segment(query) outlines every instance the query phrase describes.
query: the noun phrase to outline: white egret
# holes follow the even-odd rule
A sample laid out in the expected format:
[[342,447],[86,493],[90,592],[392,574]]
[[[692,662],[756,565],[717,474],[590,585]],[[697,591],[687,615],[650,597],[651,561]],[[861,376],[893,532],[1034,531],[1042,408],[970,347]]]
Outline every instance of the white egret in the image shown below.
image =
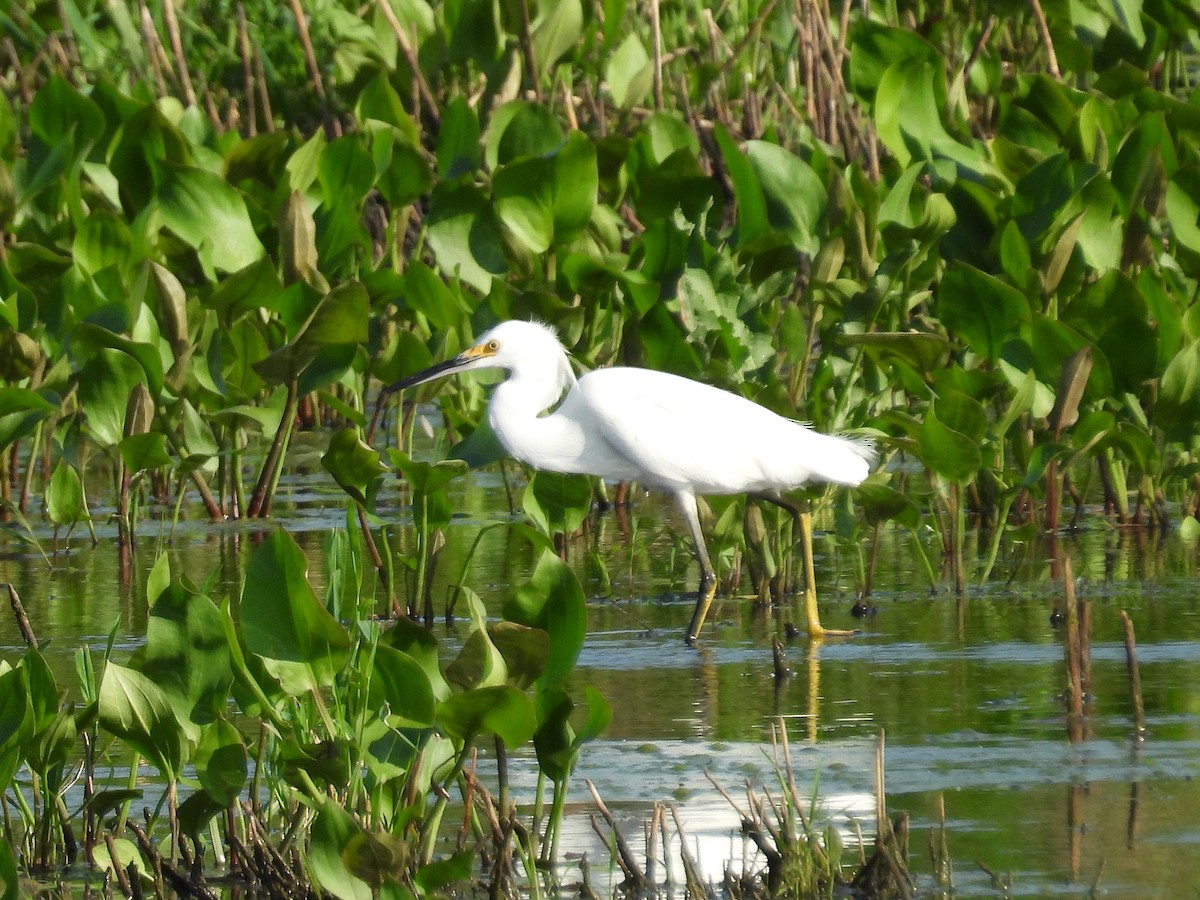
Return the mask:
[[485,368],[507,369],[509,377],[495,388],[488,406],[488,422],[507,453],[535,468],[632,482],[673,494],[687,523],[702,573],[697,602],[685,639],[691,645],[699,635],[717,586],[699,521],[696,496],[748,493],[789,509],[798,518],[804,542],[808,629],[811,634],[827,634],[817,615],[811,555],[811,518],[779,493],[814,480],[853,487],[865,479],[876,454],[868,442],[819,433],[728,391],[664,372],[630,367],[602,368],[576,378],[566,351],[552,328],[538,323],[512,320],[498,324],[462,353],[384,388],[384,394],[421,384],[450,373]]

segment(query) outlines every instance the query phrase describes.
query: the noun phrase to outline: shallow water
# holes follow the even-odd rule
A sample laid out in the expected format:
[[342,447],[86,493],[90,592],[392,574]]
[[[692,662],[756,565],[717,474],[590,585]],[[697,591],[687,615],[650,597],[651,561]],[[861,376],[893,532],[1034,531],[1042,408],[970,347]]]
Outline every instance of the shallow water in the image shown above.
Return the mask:
[[[826,534],[817,539],[818,584],[826,626],[863,629],[856,637],[786,645],[792,677],[775,684],[770,643],[797,609],[764,609],[745,597],[725,598],[714,606],[700,650],[686,649],[680,637],[691,612],[696,571],[686,544],[673,534],[671,507],[656,497],[637,497],[629,515],[597,514],[569,557],[590,598],[588,637],[570,687],[596,686],[613,705],[613,722],[604,737],[585,748],[569,800],[571,810],[561,848],[567,860],[587,851],[595,880],[603,878],[609,859],[586,815],[594,809],[583,779],[590,779],[637,847],[653,801],[677,803],[688,844],[710,877],[718,880],[724,867],[757,864],[738,832],[738,815],[703,776],[706,771],[739,802],[747,783],[779,793],[770,740],[774,722],[785,722],[799,791],[821,797],[818,823],[831,822],[848,836],[874,833],[874,755],[881,732],[886,734],[887,806],[912,816],[911,865],[924,892],[933,891],[926,841],[943,798],[957,891],[967,896],[996,891],[985,867],[1011,879],[1016,895],[1083,895],[1096,880],[1108,896],[1176,896],[1200,889],[1200,618],[1196,603],[1197,547],[1173,535],[1118,533],[1093,516],[1086,531],[1051,545],[1042,540],[1007,540],[991,580],[960,599],[943,588],[931,592],[906,532],[884,530],[879,542],[872,618],[851,619],[856,555]],[[173,567],[218,597],[236,588],[256,536],[283,523],[305,547],[320,592],[324,535],[345,522],[339,495],[309,458],[281,487],[274,522],[264,524],[142,523],[138,547],[124,573],[106,525],[97,549],[78,531],[51,562],[25,545],[0,537],[0,580],[14,583],[62,681],[74,682],[72,653],[82,643],[101,650],[115,624],[118,653],[133,651],[145,629],[144,575],[161,547],[171,554]],[[1065,672],[1062,632],[1049,621],[1064,592],[1049,560],[1070,556],[1080,592],[1092,605],[1092,696],[1081,740],[1071,740],[1063,698]],[[439,577],[455,577],[480,526],[511,518],[500,473],[490,471],[462,480]],[[494,613],[531,568],[534,557],[524,541],[499,527],[486,534],[468,580]],[[1135,741],[1120,617],[1123,608],[1135,622],[1147,719],[1145,740]],[[0,657],[13,659],[22,651],[14,621],[0,616]],[[512,766],[516,797],[533,799],[533,764]],[[392,497],[391,515],[404,516],[401,498]],[[508,473],[519,497],[519,474]],[[47,551],[51,535],[38,530]]]

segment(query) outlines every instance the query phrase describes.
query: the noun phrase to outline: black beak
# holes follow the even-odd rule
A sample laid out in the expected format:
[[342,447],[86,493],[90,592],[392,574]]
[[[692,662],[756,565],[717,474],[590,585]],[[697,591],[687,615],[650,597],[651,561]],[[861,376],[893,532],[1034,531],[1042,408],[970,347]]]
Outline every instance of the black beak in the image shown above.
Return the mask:
[[380,392],[380,399],[394,392],[425,383],[464,367],[474,360],[465,354],[460,354],[417,373],[401,379],[384,388]]

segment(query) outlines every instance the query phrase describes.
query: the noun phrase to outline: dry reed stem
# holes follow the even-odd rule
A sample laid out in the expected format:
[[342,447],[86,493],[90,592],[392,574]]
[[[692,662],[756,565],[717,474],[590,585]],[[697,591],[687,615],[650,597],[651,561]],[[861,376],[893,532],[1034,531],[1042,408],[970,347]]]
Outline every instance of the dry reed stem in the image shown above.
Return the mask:
[[332,115],[321,74],[312,44],[306,16],[300,0],[289,0],[309,75],[313,89],[320,102],[327,137],[331,140],[342,135],[341,126]]
[[1144,706],[1140,680],[1140,669],[1137,655],[1135,633],[1133,622],[1126,611],[1122,609],[1121,616],[1124,632],[1124,641],[1128,673],[1129,673],[1131,698],[1133,704],[1135,737],[1139,741],[1143,741],[1146,727]]
[[610,829],[617,847],[618,862],[627,880],[629,887],[641,891],[647,887],[647,881],[644,873],[639,867],[635,856],[617,825],[616,821],[603,801],[591,780],[585,782],[599,811]]
[[246,106],[246,113],[243,119],[246,123],[247,136],[254,137],[257,133],[256,108],[256,89],[253,56],[248,31],[248,25],[244,5],[241,1],[236,4],[236,17],[237,21],[239,54],[241,58],[243,82]]
[[1052,77],[1061,81],[1061,75],[1055,50],[1043,9],[1039,0],[1030,0],[1031,5],[1039,33],[1046,48],[1048,69]]
[[164,0],[162,5],[164,20],[175,61],[176,73],[187,106],[196,106],[196,96],[186,58],[183,48],[181,35],[175,9],[174,0]]
[[412,73],[425,114],[435,130],[441,127],[437,103],[420,67],[418,55],[413,45],[387,0],[379,0],[378,5],[394,34]]

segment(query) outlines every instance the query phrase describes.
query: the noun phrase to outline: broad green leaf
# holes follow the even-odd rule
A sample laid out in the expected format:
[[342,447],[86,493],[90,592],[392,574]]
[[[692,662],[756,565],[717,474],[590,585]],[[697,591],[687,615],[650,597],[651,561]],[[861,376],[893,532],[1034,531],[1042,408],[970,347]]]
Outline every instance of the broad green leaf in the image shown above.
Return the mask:
[[382,634],[380,645],[391,647],[401,652],[420,666],[431,688],[434,698],[439,701],[446,699],[451,691],[440,670],[437,640],[429,630],[406,618],[400,618]]
[[737,206],[736,246],[742,248],[765,232],[768,228],[766,200],[762,186],[753,166],[722,125],[718,123],[714,125],[714,134],[731,181]]
[[247,567],[240,608],[241,632],[247,650],[259,656],[265,669],[278,680],[287,693],[295,695],[321,690],[332,683],[349,658],[350,642],[344,629],[319,602],[307,578],[307,560],[293,538],[285,531],[279,530],[272,533],[254,552]]
[[383,464],[377,451],[362,441],[357,430],[352,428],[340,429],[330,440],[329,448],[321,458],[322,465],[333,477],[340,487],[356,501],[368,509],[373,509],[375,495],[381,483],[381,476],[388,470]]
[[979,445],[969,437],[944,425],[937,416],[938,405],[936,401],[929,409],[921,425],[918,438],[921,459],[929,469],[953,482],[967,482],[975,476],[982,466],[982,455]]
[[540,75],[543,80],[563,56],[570,52],[580,40],[583,23],[583,10],[580,0],[553,0],[541,6],[543,11],[532,27],[532,44]]
[[651,59],[636,32],[630,31],[608,61],[605,74],[605,80],[613,100],[618,108],[626,110],[643,101],[650,92],[653,82],[653,69]]
[[132,238],[129,227],[124,220],[108,209],[100,208],[89,214],[76,233],[72,248],[72,255],[77,265],[86,273],[92,276],[111,265],[121,266],[130,263],[132,252]]
[[313,875],[320,887],[340,900],[373,900],[374,895],[370,886],[351,872],[343,855],[350,842],[364,833],[361,827],[335,800],[327,799],[320,807],[311,827],[307,861]]
[[0,900],[18,900],[22,890],[17,867],[16,857],[8,840],[3,838],[0,842]]
[[144,471],[170,467],[174,461],[166,448],[166,437],[161,431],[127,436],[117,445],[123,461],[130,472],[134,474]]
[[447,681],[465,690],[502,685],[508,681],[508,672],[505,660],[491,640],[487,626],[486,615],[481,602],[473,592],[464,592],[470,611],[473,627],[457,656],[446,666],[445,675]]
[[102,727],[131,746],[160,769],[167,778],[173,780],[180,776],[187,752],[187,739],[167,696],[153,680],[133,669],[124,667],[110,661],[105,669],[99,696],[99,718]]
[[553,159],[553,212],[555,241],[560,244],[573,238],[591,222],[596,205],[599,183],[596,147],[582,131],[572,131],[567,136],[566,143]]
[[105,129],[105,116],[97,103],[77,90],[64,78],[53,73],[38,91],[29,107],[29,128],[49,148],[64,144],[72,148],[75,163],[85,157],[93,144],[103,136]]
[[474,873],[475,855],[474,850],[464,850],[423,865],[417,872],[414,880],[425,896],[430,896],[450,885],[470,881]]
[[508,231],[532,253],[539,254],[550,248],[554,235],[554,212],[553,208],[554,164],[551,159],[534,158],[517,160],[498,169],[493,178],[493,195],[497,215]]
[[1022,322],[1028,321],[1030,312],[1028,300],[1018,291],[995,278],[967,265],[958,264],[952,266],[942,278],[938,291],[936,308],[942,322],[950,333],[959,336],[980,356],[993,361],[998,359],[1005,342],[1011,338]]
[[356,103],[356,115],[360,121],[375,120],[387,123],[410,145],[418,145],[420,140],[419,129],[405,108],[399,95],[389,80],[387,71],[381,71],[367,83],[359,94]]
[[439,268],[447,279],[457,277],[483,294],[489,292],[494,277],[503,276],[508,270],[500,224],[486,197],[473,185],[441,182],[431,194],[429,214],[426,221],[428,243],[433,252]]
[[525,693],[509,685],[478,688],[451,696],[437,707],[437,721],[450,736],[461,741],[471,740],[480,735],[497,734],[508,748],[516,749],[532,738],[538,722],[532,701]]
[[1196,421],[1200,419],[1200,341],[1192,341],[1183,347],[1168,364],[1162,376],[1155,411],[1155,421],[1170,432],[1191,429]]
[[534,736],[534,743],[540,770],[556,783],[564,783],[573,769],[583,743],[598,737],[609,724],[612,716],[611,706],[596,689],[588,686],[586,694],[588,716],[578,734],[568,721],[576,706],[564,690],[555,688],[539,692],[536,703],[540,725]]
[[145,372],[135,359],[121,351],[105,348],[96,353],[79,372],[79,394],[88,430],[101,447],[115,448],[123,438],[126,407],[131,391],[145,380]]
[[[429,267],[419,260],[414,260],[409,265],[404,276],[405,299],[409,306],[429,319],[432,326],[440,330],[450,329],[456,326],[468,312],[457,293],[449,288]],[[410,374],[418,369],[406,365],[405,374]]]
[[83,493],[83,485],[77,469],[65,460],[61,458],[56,465],[46,489],[45,498],[47,516],[54,525],[68,525],[73,524],[87,517],[87,510]]
[[827,201],[827,190],[821,179],[806,162],[778,145],[763,141],[748,141],[745,148],[745,155],[756,175],[766,202],[766,211],[771,227],[786,233],[797,250],[810,254],[816,252],[819,242],[818,229]]
[[472,171],[478,167],[481,154],[480,140],[481,134],[478,117],[464,96],[456,96],[445,109],[441,128],[438,133],[436,146],[437,174],[442,179],[452,179]]
[[547,107],[529,101],[515,100],[503,105],[493,114],[485,136],[485,159],[489,170],[496,171],[498,167],[523,158],[545,157],[555,153],[563,145],[564,135],[558,120]]
[[218,718],[205,727],[194,756],[194,767],[201,785],[211,798],[225,806],[237,800],[246,783],[248,772],[248,757],[246,747],[239,731],[224,718]]
[[873,525],[892,520],[905,527],[916,528],[920,523],[921,512],[908,494],[881,483],[869,480],[855,489],[855,499],[861,506],[865,520]]
[[[368,340],[369,300],[365,288],[358,281],[347,281],[330,290],[318,303],[293,340],[264,359],[253,364],[254,370],[271,384],[285,384],[299,377],[326,351],[337,349],[349,351]],[[306,384],[306,389],[313,390],[333,379],[329,377],[314,384]]]
[[344,135],[329,143],[320,154],[317,173],[326,205],[349,204],[354,207],[361,203],[373,185],[375,175],[374,166],[371,155],[363,145],[360,135]]
[[532,628],[515,623],[502,621],[488,625],[488,635],[492,644],[504,659],[508,682],[521,689],[527,689],[543,674],[550,651],[549,634],[540,628]]
[[522,625],[547,631],[550,639],[550,653],[538,684],[549,687],[560,684],[573,669],[586,637],[586,604],[582,588],[572,569],[553,552],[544,550],[529,581],[520,587],[515,595],[504,607],[504,618]]
[[177,718],[193,743],[199,741],[202,727],[222,716],[227,706],[233,677],[232,662],[222,614],[208,597],[187,588],[179,581],[175,581],[159,594],[151,607],[146,633],[146,642],[140,663],[141,673],[154,681],[175,708]]
[[532,475],[524,493],[522,503],[526,512],[547,535],[562,534],[569,537],[579,530],[591,510],[593,495],[591,481],[587,476],[564,474],[548,471],[538,471]]
[[17,748],[25,739],[32,724],[29,693],[26,686],[24,673],[18,668],[10,668],[0,673],[0,754],[5,754]]
[[205,170],[164,163],[155,197],[156,204],[165,225],[198,253],[202,265],[211,280],[215,280],[215,271],[237,272],[264,256],[265,251],[254,230],[242,195],[219,176]]
[[374,667],[371,682],[371,706],[382,713],[385,703],[392,719],[400,720],[396,724],[402,727],[428,727],[434,723],[435,699],[432,686],[422,666],[406,653],[381,643],[375,650]]
[[430,165],[423,153],[415,147],[401,143],[392,146],[388,163],[374,184],[390,205],[395,209],[415,203],[421,198],[427,196],[433,187],[434,181]]

